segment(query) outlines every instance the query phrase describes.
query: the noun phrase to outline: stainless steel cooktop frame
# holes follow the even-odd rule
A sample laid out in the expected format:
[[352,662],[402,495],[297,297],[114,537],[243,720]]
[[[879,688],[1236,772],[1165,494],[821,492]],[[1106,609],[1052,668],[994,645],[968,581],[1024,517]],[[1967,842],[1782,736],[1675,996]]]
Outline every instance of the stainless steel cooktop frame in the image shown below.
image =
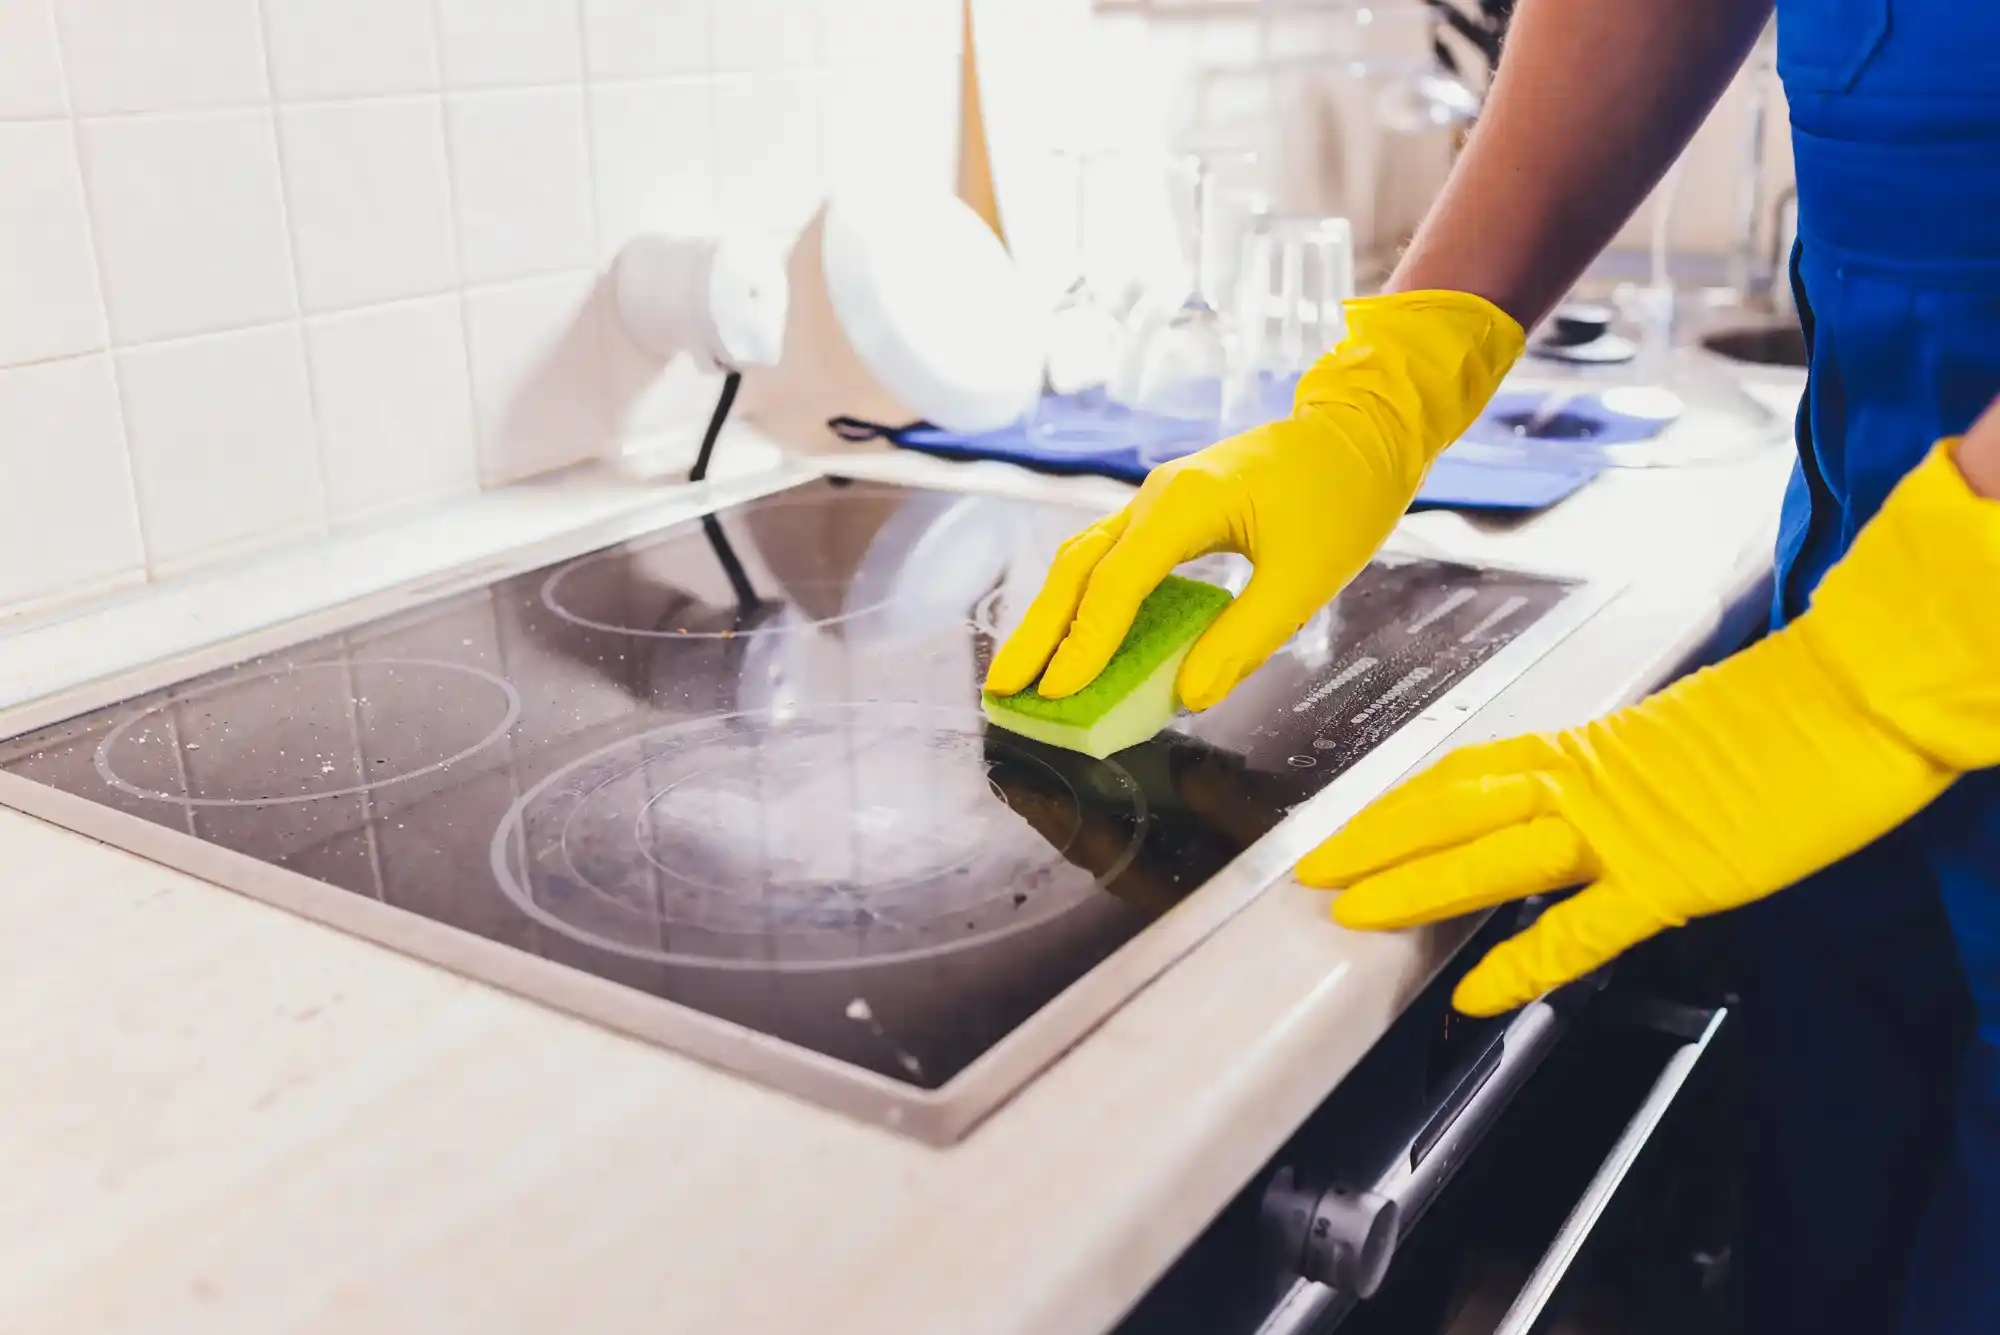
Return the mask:
[[[480,937],[15,775],[0,772],[0,804],[310,919],[934,1145],[959,1141],[1144,987],[1290,871],[1296,860],[1419,762],[1618,594],[1618,587],[1570,570],[1516,566],[1520,572],[1579,582],[1572,592],[1544,617],[1307,803],[1187,899],[1055,998],[940,1089],[926,1091]],[[704,484],[696,493],[332,606],[0,711],[0,742],[267,653],[429,603],[799,485],[823,473],[793,466],[757,479]],[[857,481],[938,487],[868,469],[841,469]],[[1460,559],[1392,540],[1385,555]],[[998,493],[1020,499],[1018,486]]]

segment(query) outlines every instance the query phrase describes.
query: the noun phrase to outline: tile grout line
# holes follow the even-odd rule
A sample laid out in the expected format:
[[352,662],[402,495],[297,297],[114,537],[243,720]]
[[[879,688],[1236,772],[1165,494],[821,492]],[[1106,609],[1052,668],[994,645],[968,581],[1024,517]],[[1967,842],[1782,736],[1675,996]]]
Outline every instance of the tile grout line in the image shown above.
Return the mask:
[[[442,23],[435,0],[423,0],[432,46],[432,57],[436,83],[435,112],[444,166],[453,284],[450,294],[454,305],[460,366],[463,370],[464,403],[471,435],[469,469],[470,494],[483,491],[479,463],[483,432],[473,380],[470,322],[465,294],[474,286],[467,281],[463,238],[460,229],[460,206],[456,156],[453,148],[444,58]],[[447,488],[450,495],[465,494],[458,479]]]
[[36,356],[0,364],[0,374],[20,370],[26,370],[99,357],[111,359],[115,350],[108,341],[103,345],[78,351]]
[[459,281],[455,296],[461,347],[464,361],[466,398],[473,434],[472,489],[475,494],[489,491],[484,460],[488,452],[488,431],[476,383],[472,326],[468,296],[475,287],[466,280],[465,251],[458,157],[453,135],[453,122],[440,0],[423,0],[429,22],[439,90],[439,115],[443,135],[455,268]]
[[7,363],[0,371],[11,370],[104,355],[109,351],[134,353],[294,325],[311,326],[455,297],[467,293],[477,294],[504,290],[557,277],[575,277],[594,272],[589,265],[570,264],[534,271],[499,280],[432,289],[368,303],[245,322],[140,341]]
[[[786,64],[760,68],[712,69],[651,74],[590,76],[581,73],[577,79],[513,81],[455,86],[443,81],[431,89],[417,86],[331,96],[282,97],[274,93],[265,101],[233,101],[86,113],[67,111],[0,115],[0,126],[38,124],[74,119],[89,122],[112,122],[206,116],[279,109],[313,110],[411,99],[440,93],[459,98],[478,98],[518,92],[560,90],[587,81],[606,88],[660,85],[690,85],[714,81],[739,81],[774,75],[793,75],[820,72],[820,66]],[[849,61],[841,67],[897,66],[899,62],[883,60]]]
[[702,88],[705,111],[707,147],[707,209],[709,225],[719,233],[726,231],[730,222],[723,214],[721,185],[720,101],[719,94],[722,81],[713,76],[717,50],[720,40],[720,25],[716,3],[709,3],[706,57],[712,73]]
[[594,91],[597,87],[590,54],[590,27],[587,14],[588,0],[575,0],[579,50],[580,90],[586,169],[591,217],[593,286],[591,321],[596,346],[595,369],[596,390],[612,456],[622,455],[625,443],[613,373],[610,323],[615,317],[615,298],[608,280],[616,260],[605,260],[607,238],[602,205],[604,182],[599,159]]
[[904,60],[880,58],[825,60],[815,63],[640,75],[580,75],[577,79],[541,80],[460,86],[417,87],[326,97],[271,97],[263,102],[226,102],[91,113],[63,112],[0,115],[0,126],[47,124],[67,120],[91,123],[186,119],[264,111],[319,110],[397,102],[442,95],[448,99],[477,99],[521,92],[556,91],[585,85],[606,88],[691,87],[696,85],[748,83],[768,78],[791,78],[842,73],[884,72],[911,68]]
[[63,119],[67,122],[76,163],[78,187],[82,196],[86,243],[89,248],[99,310],[104,326],[104,347],[87,355],[103,355],[116,402],[121,449],[134,529],[139,539],[140,581],[151,582],[155,564],[144,508],[141,503],[129,405],[117,357],[119,346],[113,325],[89,177],[89,163],[82,118],[74,113],[75,97],[61,25],[51,5],[48,16],[65,106]]
[[259,47],[268,101],[265,113],[270,117],[272,140],[278,173],[280,211],[288,267],[293,283],[296,314],[290,319],[275,323],[294,325],[304,376],[316,475],[319,485],[318,536],[324,536],[331,530],[332,492],[316,375],[306,332],[306,306],[291,196],[291,177],[287,170],[286,133],[272,76],[271,35],[266,13],[266,0],[256,0]]

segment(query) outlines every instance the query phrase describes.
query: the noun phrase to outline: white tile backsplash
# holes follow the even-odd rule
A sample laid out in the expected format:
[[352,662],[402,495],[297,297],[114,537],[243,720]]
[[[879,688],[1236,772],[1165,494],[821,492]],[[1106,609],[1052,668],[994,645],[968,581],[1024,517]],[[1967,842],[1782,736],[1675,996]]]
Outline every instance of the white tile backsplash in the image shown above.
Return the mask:
[[815,68],[820,62],[822,50],[821,0],[717,0],[714,16],[714,67],[718,72]]
[[206,563],[636,446],[669,454],[693,445],[717,386],[683,357],[664,366],[626,340],[601,284],[607,263],[634,234],[739,227],[782,236],[806,222],[833,177],[950,183],[955,159],[960,0],[0,0],[0,481],[0,619],[90,596],[123,580],[170,577]]
[[258,0],[55,0],[74,110],[84,115],[194,109],[262,103],[269,94]]
[[423,97],[292,107],[280,113],[280,132],[287,205],[295,246],[301,300],[308,313],[336,310],[442,291],[457,286],[458,268],[441,98]]
[[825,193],[827,165],[823,112],[825,75],[783,72],[732,76],[719,79],[714,88],[715,175],[720,218],[725,227],[755,227],[781,235],[795,233],[807,223]]
[[961,0],[821,0],[823,43],[827,62],[837,65],[855,63],[922,65],[960,52]]
[[694,236],[713,228],[716,210],[714,162],[710,146],[712,121],[709,89],[702,83],[681,81],[614,84],[591,89],[592,167],[595,177],[601,255],[608,260],[630,238],[645,231]]
[[63,596],[93,592],[143,575],[144,558],[116,390],[108,356],[98,355],[0,371],[0,448],[6,460],[4,485],[0,485],[0,619],[9,607],[25,608]]
[[447,107],[464,277],[471,283],[500,281],[592,262],[594,247],[594,226],[584,100],[581,88],[554,88],[453,95]]
[[121,344],[184,336],[282,319],[297,310],[272,112],[259,110],[176,116],[117,118],[85,122],[83,145],[85,171],[112,330]]
[[711,58],[715,7],[729,5],[734,0],[678,0],[668,4],[658,0],[583,0],[585,55],[589,73],[596,78],[641,78],[673,75],[690,76],[707,72]]
[[330,515],[336,523],[367,517],[409,504],[471,490],[477,483],[477,462],[461,299],[453,294],[308,320],[308,350]]
[[585,272],[554,275],[470,292],[465,298],[470,367],[479,438],[479,473],[484,485],[502,485],[609,452],[611,428],[605,402],[596,274]]
[[207,559],[222,558],[321,531],[326,518],[303,341],[297,325],[284,324],[145,346],[118,353],[117,366],[137,495],[150,566],[155,574],[174,574]]
[[66,110],[66,95],[51,0],[0,0],[0,120],[62,116]]
[[552,83],[580,78],[582,68],[580,0],[436,0],[444,75],[450,88],[473,88]]
[[827,76],[825,125],[828,180],[832,188],[861,187],[886,180],[950,190],[955,186],[960,67],[950,56],[934,56],[925,64],[886,65],[866,64],[842,68]]
[[272,83],[280,100],[329,99],[433,90],[440,85],[435,23],[430,5],[419,0],[262,0]]
[[98,288],[73,134],[66,121],[0,124],[0,366],[47,360],[104,347],[106,338],[103,304]]

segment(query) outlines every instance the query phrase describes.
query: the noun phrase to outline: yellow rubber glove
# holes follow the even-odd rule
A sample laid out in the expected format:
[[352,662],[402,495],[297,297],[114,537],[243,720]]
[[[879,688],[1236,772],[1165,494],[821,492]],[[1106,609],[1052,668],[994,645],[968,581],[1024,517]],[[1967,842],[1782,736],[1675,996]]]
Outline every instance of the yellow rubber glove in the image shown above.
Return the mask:
[[1071,695],[1093,681],[1122,641],[1142,601],[1175,566],[1201,555],[1226,550],[1246,555],[1256,567],[1249,585],[1196,644],[1181,668],[1177,689],[1183,704],[1202,710],[1221,700],[1359,572],[1408,507],[1433,459],[1472,423],[1524,346],[1521,327],[1480,297],[1448,292],[1415,292],[1349,302],[1347,337],[1300,380],[1292,417],[1251,430],[1153,470],[1131,504],[1066,541],[1023,621],[994,657],[985,688],[1004,696],[1035,684],[1051,699]]
[[1403,928],[1574,885],[1587,887],[1490,952],[1459,984],[1454,1003],[1470,1014],[1493,1015],[1585,974],[1658,931],[1762,898],[1857,850],[1922,810],[1961,773],[2000,764],[2000,503],[1979,498],[1966,485],[1945,442],[1907,476],[1820,587],[1804,616],[1750,648],[1639,703],[1581,728],[1466,748],[1386,796],[1299,864],[1298,875],[1308,885],[1349,888],[1334,901],[1334,917],[1351,928]]

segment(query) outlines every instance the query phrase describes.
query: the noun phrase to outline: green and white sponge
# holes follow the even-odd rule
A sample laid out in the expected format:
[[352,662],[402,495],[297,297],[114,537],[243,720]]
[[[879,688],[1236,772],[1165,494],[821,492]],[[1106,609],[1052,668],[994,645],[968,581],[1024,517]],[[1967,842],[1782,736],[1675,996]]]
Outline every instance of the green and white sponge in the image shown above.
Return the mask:
[[1180,706],[1175,687],[1178,672],[1192,645],[1232,600],[1227,589],[1170,574],[1144,601],[1124,639],[1100,675],[1076,694],[1055,701],[1042,697],[1035,685],[1011,696],[983,695],[983,712],[994,725],[1041,742],[1101,759],[1151,738],[1175,718]]

